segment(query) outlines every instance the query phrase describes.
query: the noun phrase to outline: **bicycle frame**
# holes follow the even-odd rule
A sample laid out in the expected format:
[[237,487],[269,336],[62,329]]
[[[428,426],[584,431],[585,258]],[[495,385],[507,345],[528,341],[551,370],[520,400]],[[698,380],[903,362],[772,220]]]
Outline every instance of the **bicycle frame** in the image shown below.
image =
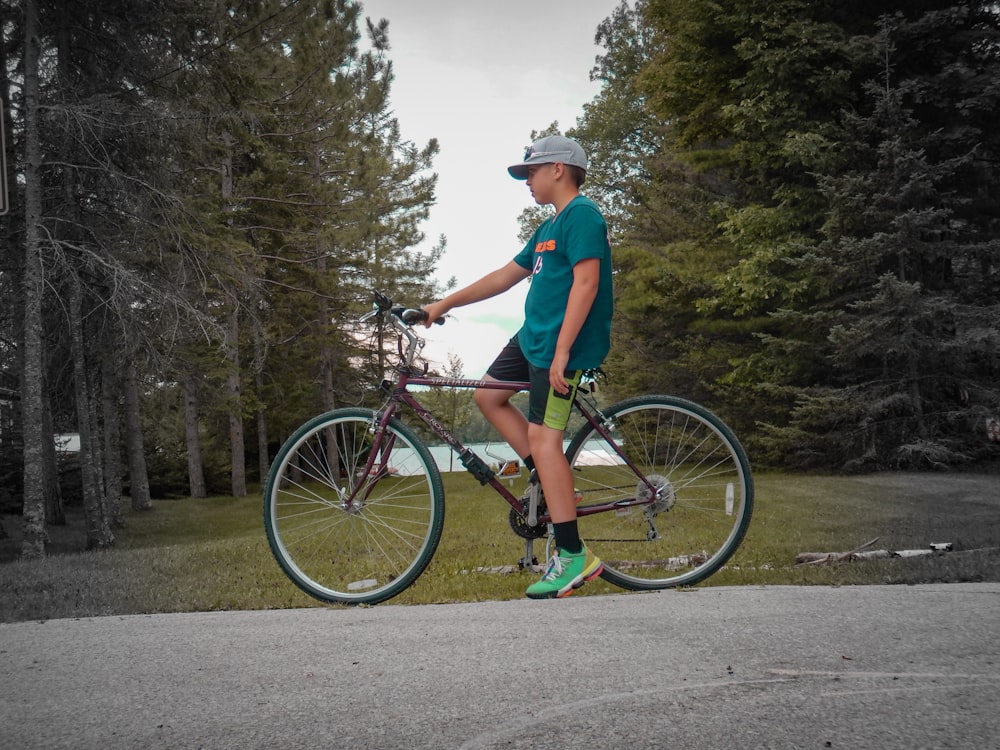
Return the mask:
[[[529,382],[461,379],[440,377],[415,376],[410,374],[407,368],[400,368],[398,380],[382,382],[382,388],[389,393],[389,399],[385,407],[378,413],[378,425],[366,468],[369,476],[379,477],[386,474],[392,444],[382,445],[386,427],[403,405],[408,407],[441,439],[457,454],[461,463],[481,484],[491,486],[519,515],[526,516],[528,511],[525,502],[511,493],[481,457],[462,443],[420,402],[408,388],[414,386],[499,390],[516,392],[529,389]],[[657,495],[657,489],[615,443],[605,426],[603,416],[599,411],[588,408],[577,395],[573,405],[615,452],[621,461],[635,473],[637,479],[650,488],[648,499],[640,499],[634,496],[612,502],[577,506],[577,516],[585,516],[625,508],[652,504]],[[550,519],[546,512],[537,516],[538,523],[548,523]],[[380,465],[376,467],[376,456],[382,456]]]

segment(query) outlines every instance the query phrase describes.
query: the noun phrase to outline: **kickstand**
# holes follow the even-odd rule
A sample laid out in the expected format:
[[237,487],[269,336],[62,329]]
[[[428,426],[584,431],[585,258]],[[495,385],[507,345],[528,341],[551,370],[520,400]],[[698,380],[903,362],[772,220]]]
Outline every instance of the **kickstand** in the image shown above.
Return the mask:
[[525,539],[525,555],[518,562],[519,569],[527,569],[537,565],[539,563],[533,553],[533,549],[534,539]]

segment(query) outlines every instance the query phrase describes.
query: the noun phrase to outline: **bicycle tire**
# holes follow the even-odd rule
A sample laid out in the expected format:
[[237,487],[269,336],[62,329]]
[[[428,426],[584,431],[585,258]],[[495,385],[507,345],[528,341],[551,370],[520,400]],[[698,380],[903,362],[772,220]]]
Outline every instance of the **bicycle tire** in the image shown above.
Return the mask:
[[363,476],[378,417],[371,410],[346,407],[319,416],[304,424],[286,441],[275,457],[264,490],[264,522],[269,545],[280,567],[299,588],[320,601],[353,605],[379,603],[400,594],[421,575],[436,551],[444,521],[444,492],[439,471],[424,442],[408,427],[394,418],[387,425],[386,439],[391,440],[384,470],[377,476]]
[[[654,395],[631,398],[605,409],[603,426],[631,461],[657,488],[655,495],[589,423],[575,434],[566,451],[578,494],[578,521],[581,537],[604,563],[603,579],[629,590],[650,590],[692,585],[712,575],[731,557],[745,536],[752,513],[754,494],[752,476],[746,453],[730,428],[707,408],[681,398]],[[623,505],[616,510],[586,515],[586,507],[619,501]],[[656,499],[644,505],[629,504],[630,498]]]

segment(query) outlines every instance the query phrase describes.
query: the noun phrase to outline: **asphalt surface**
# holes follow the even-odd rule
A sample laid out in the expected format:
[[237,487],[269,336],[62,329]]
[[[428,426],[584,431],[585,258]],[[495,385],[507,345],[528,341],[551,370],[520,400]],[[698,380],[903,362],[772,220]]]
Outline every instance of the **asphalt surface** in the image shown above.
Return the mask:
[[205,613],[94,618],[0,625],[0,748],[727,748],[1000,748],[1000,584],[946,584],[902,587],[730,587],[636,595],[576,596],[560,601],[519,601],[427,606]]

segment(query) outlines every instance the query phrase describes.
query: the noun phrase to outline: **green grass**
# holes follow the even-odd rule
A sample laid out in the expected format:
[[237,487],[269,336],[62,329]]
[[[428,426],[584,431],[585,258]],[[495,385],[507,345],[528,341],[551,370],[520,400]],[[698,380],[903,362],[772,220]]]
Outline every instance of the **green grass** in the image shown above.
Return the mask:
[[[888,474],[842,477],[767,474],[756,477],[756,508],[746,540],[727,566],[701,585],[799,584],[838,585],[1000,580],[1000,477],[993,475],[945,474]],[[151,511],[127,513],[127,527],[118,531],[115,549],[98,552],[77,551],[84,540],[78,511],[67,528],[51,527],[53,542],[49,556],[42,560],[17,561],[19,517],[6,516],[3,524],[11,537],[0,540],[0,593],[0,622],[101,615],[322,606],[298,590],[283,574],[269,551],[263,530],[260,498],[256,496],[156,501]],[[508,527],[506,505],[466,473],[445,475],[447,506],[444,534],[433,562],[413,586],[391,601],[395,604],[459,602],[521,598],[534,573],[475,572],[475,568],[513,565],[524,552],[524,543]],[[876,549],[926,548],[932,542],[953,542],[956,551],[939,556],[796,567],[795,556],[801,552],[847,551],[877,537]],[[603,581],[595,581],[578,595],[619,591]],[[544,542],[536,542],[536,555],[544,556]]]

